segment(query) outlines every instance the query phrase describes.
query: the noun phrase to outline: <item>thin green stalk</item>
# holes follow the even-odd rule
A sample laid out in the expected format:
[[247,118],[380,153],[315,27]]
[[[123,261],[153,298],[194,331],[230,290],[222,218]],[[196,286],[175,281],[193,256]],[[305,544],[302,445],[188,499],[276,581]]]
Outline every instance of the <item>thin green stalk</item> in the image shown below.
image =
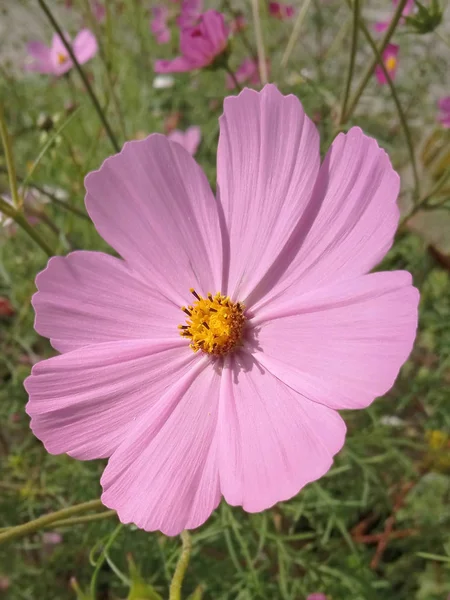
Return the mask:
[[13,204],[17,211],[21,211],[23,204],[23,198],[20,198],[18,191],[16,173],[11,140],[6,124],[3,107],[0,103],[0,133],[4,149],[5,156],[8,174],[9,183]]
[[63,519],[52,524],[52,528],[56,528],[69,526],[107,519],[113,517],[117,515],[116,511],[112,510],[108,510],[97,514],[89,515],[81,517],[76,517],[65,519]]
[[353,7],[353,21],[351,45],[348,69],[346,83],[342,100],[340,115],[340,120],[342,120],[344,115],[345,115],[353,77],[356,56],[358,35],[359,27],[359,0],[354,0]]
[[[371,77],[378,62],[378,56],[375,56],[374,58],[369,64],[349,104],[346,114],[341,116],[340,125],[344,124],[351,117],[366,86]],[[390,41],[398,23],[402,15],[403,10],[406,4],[407,0],[400,0],[397,6],[396,10],[388,28],[378,48],[377,49],[378,55],[382,55],[386,47]]]
[[421,210],[433,209],[437,209],[442,208],[438,205],[429,205],[428,202],[432,197],[440,191],[445,184],[450,178],[450,169],[447,169],[431,189],[416,203],[408,214],[404,216],[399,225],[399,230],[404,227],[408,220],[410,220],[415,214]]
[[353,19],[349,18],[343,22],[338,32],[330,45],[323,55],[323,61],[325,62],[331,56],[333,56],[336,50],[341,44],[347,35],[347,30],[348,30],[352,20]]
[[280,65],[283,70],[286,67],[292,52],[294,48],[300,34],[301,28],[307,13],[311,0],[304,0],[303,4],[298,14],[291,34],[282,57]]
[[88,94],[112,144],[115,151],[119,152],[120,148],[114,134],[95,94],[84,72],[75,56],[72,48],[65,38],[64,34],[44,0],[37,0],[40,6],[46,15],[55,31],[59,36],[69,55],[74,65],[82,80]]
[[0,544],[9,541],[34,533],[47,526],[63,519],[71,517],[73,515],[90,510],[94,510],[102,507],[101,499],[90,501],[56,511],[50,514],[45,515],[21,525],[15,526],[3,533],[0,533]]
[[251,0],[253,17],[254,22],[255,34],[259,69],[260,77],[262,85],[267,84],[268,80],[268,76],[267,67],[264,44],[262,32],[260,15],[259,10],[259,0]]
[[181,533],[182,545],[182,551],[177,564],[170,587],[169,594],[169,600],[181,600],[181,589],[183,581],[189,561],[192,548],[192,541],[189,532],[186,530]]
[[100,556],[97,561],[95,569],[91,580],[90,589],[90,593],[93,600],[97,597],[97,581],[100,570],[102,566],[106,559],[107,552],[114,542],[123,527],[121,522],[115,529],[109,537],[102,551]]
[[372,48],[376,61],[383,71],[385,77],[390,89],[394,102],[396,106],[401,125],[404,133],[407,146],[413,171],[413,175],[415,188],[415,192],[419,197],[420,191],[420,180],[415,155],[414,147],[410,130],[402,107],[394,85],[387,69],[384,63],[381,53],[362,19],[360,19],[359,22],[361,30]]

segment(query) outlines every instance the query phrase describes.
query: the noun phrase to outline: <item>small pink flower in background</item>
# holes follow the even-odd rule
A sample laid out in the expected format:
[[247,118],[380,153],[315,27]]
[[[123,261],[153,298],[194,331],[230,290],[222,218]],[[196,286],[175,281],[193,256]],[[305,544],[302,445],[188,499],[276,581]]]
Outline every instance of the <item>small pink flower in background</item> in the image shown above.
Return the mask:
[[[24,209],[24,213],[30,225],[36,225],[39,221],[39,212],[41,209],[42,204],[46,204],[48,201],[45,197],[33,190],[28,189],[23,199]],[[13,219],[1,213],[0,210],[0,233],[5,232],[7,236],[12,236],[16,234],[17,230],[17,226]],[[3,194],[2,199],[9,204],[13,205],[12,197],[8,194]]]
[[91,3],[91,7],[94,18],[98,21],[96,22],[102,23],[106,18],[106,9],[103,3],[98,1],[99,0],[92,0]]
[[169,13],[168,8],[162,5],[154,6],[152,10],[153,14],[153,18],[150,24],[150,28],[155,37],[158,44],[164,44],[170,41],[171,33],[167,25],[167,21]]
[[0,318],[3,317],[10,317],[14,315],[15,314],[15,310],[13,306],[8,298],[3,296],[0,296]]
[[[394,44],[388,44],[382,55],[383,61],[386,69],[392,81],[395,78],[398,66],[398,60],[399,46]],[[380,65],[376,65],[375,74],[377,79],[380,84],[387,84],[387,80],[383,71]]]
[[[58,35],[54,34],[51,47],[48,47],[40,41],[32,41],[27,44],[27,51],[32,61],[25,65],[26,70],[58,76],[62,75],[68,71],[73,67],[73,63],[61,39]],[[80,64],[84,64],[94,56],[97,52],[97,42],[95,37],[89,29],[83,29],[78,33],[73,42],[72,46],[75,56]],[[65,33],[66,39],[70,42],[69,36]]]
[[294,15],[295,11],[294,6],[278,2],[269,2],[268,8],[270,16],[278,19],[283,20],[291,19]]
[[235,17],[230,24],[230,29],[232,33],[237,33],[243,30],[247,27],[247,21],[244,15],[245,14],[239,13]]
[[184,132],[180,130],[174,130],[170,132],[167,136],[171,142],[175,142],[179,144],[193,156],[196,154],[199,145],[201,140],[201,131],[200,127],[196,126],[191,126]]
[[181,7],[181,11],[177,21],[178,26],[182,29],[189,27],[193,27],[197,24],[200,17],[202,13],[203,7],[203,0],[183,0]]
[[197,25],[193,27],[187,27],[181,30],[180,37],[180,44],[181,56],[171,60],[156,60],[154,67],[155,72],[160,73],[183,72],[189,71],[205,67],[211,65],[218,55],[222,54],[225,50],[227,46],[229,34],[229,30],[225,23],[224,15],[214,10],[208,10],[199,17],[199,21]]
[[327,598],[325,594],[319,593],[313,593],[308,596],[306,600],[327,600]]
[[[238,83],[240,84],[248,81],[251,85],[256,85],[260,84],[260,80],[258,62],[251,58],[246,58],[241,64],[238,68],[235,73],[235,77]],[[233,89],[236,87],[231,75],[227,74],[226,77],[226,85],[227,89]]]
[[63,539],[61,534],[57,532],[44,532],[42,535],[42,539],[44,544],[49,545],[57,545],[61,543]]
[[[405,18],[403,17],[409,16],[412,12],[414,8],[414,0],[408,0],[402,12],[402,17],[399,22],[401,24],[405,23]],[[380,21],[375,23],[373,27],[376,32],[382,32],[386,30],[389,26],[391,21],[387,20],[388,21]],[[400,0],[392,0],[395,8]]]
[[53,257],[36,279],[38,291],[33,297],[36,329],[62,354],[37,363],[25,383],[29,396],[27,407],[33,432],[52,454],[66,453],[77,459],[110,458],[101,479],[103,504],[116,510],[122,522],[172,535],[201,526],[222,499],[249,512],[259,512],[293,496],[327,472],[345,441],[346,425],[337,410],[363,408],[390,389],[413,346],[417,324],[418,294],[407,271],[369,273],[390,250],[398,222],[399,179],[383,149],[356,126],[336,137],[321,166],[319,133],[294,95],[284,96],[272,84],[258,92],[248,89],[224,100],[217,157],[217,198],[213,195],[203,170],[183,147],[158,134],[130,143],[86,177],[86,207],[98,231],[122,259],[101,252],[75,251],[64,257]]
[[438,120],[442,125],[442,126],[446,128],[450,128],[450,96],[441,98],[438,102],[438,107],[439,111]]

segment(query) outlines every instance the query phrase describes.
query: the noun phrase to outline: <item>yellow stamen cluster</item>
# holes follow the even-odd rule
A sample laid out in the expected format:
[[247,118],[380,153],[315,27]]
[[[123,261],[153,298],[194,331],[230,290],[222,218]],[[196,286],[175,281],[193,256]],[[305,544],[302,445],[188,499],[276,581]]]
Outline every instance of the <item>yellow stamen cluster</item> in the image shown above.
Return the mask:
[[246,318],[243,313],[245,308],[243,304],[232,302],[228,297],[218,293],[214,296],[209,293],[205,299],[192,289],[190,289],[196,300],[192,305],[180,308],[187,314],[186,325],[179,325],[181,336],[191,340],[190,347],[195,353],[199,350],[217,356],[222,356],[235,349],[240,343]]
[[57,61],[59,65],[61,65],[65,63],[68,59],[68,56],[60,52],[58,53],[57,54]]
[[397,61],[395,57],[393,56],[389,56],[391,57],[388,57],[385,64],[388,71],[394,71],[396,67]]

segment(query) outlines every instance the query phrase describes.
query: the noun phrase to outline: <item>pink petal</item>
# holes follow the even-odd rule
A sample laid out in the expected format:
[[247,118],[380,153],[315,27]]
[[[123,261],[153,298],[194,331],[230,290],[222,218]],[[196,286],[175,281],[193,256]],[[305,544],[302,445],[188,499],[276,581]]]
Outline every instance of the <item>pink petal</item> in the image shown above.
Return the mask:
[[89,29],[84,29],[79,32],[75,38],[73,45],[74,53],[79,63],[82,64],[86,63],[89,60],[94,57],[98,50],[97,40],[94,35]]
[[50,49],[46,45],[39,41],[32,41],[27,44],[27,52],[34,60],[31,62],[25,64],[25,69],[29,71],[33,71],[48,74],[53,73],[54,69],[51,57]]
[[221,291],[222,267],[222,243],[216,202],[203,172],[192,157],[178,144],[169,142],[164,135],[155,134],[142,141],[127,142],[120,153],[107,159],[99,170],[88,175],[85,181],[87,191],[86,204],[89,213],[100,235],[119,252],[140,275],[153,287],[179,306],[189,303],[193,299],[188,290],[193,287],[204,296],[209,292]]
[[161,401],[161,397],[179,377],[192,368],[196,356],[188,351],[184,343],[175,339],[169,342],[144,340],[109,342],[90,346],[42,361],[33,367],[32,374],[24,383],[30,398],[26,408],[28,414],[32,417],[31,426],[34,433],[44,444],[48,452],[53,454],[66,453],[76,458],[85,460],[110,456],[140,421],[145,413]]
[[247,88],[237,96],[225,98],[224,113],[220,120],[220,134],[218,150],[218,186],[226,224],[229,233],[230,259],[228,294],[244,302],[246,298],[262,278],[273,263],[291,234],[309,201],[319,169],[319,141],[316,128],[304,112],[298,99],[291,95],[284,98],[274,85],[267,85],[260,93]]
[[[51,59],[53,64],[53,70],[56,76],[60,76],[69,71],[73,67],[73,63],[64,45],[62,40],[59,35],[55,33],[52,39],[52,43],[50,51],[51,55]],[[64,34],[64,38],[71,44],[71,39],[67,32],[63,32]],[[65,61],[61,63],[59,60],[59,56],[65,57]]]
[[117,510],[120,520],[125,523],[131,522],[148,531],[160,530],[167,535],[176,535],[184,529],[190,529],[200,526],[217,506],[220,500],[215,434],[217,423],[219,386],[220,374],[212,366],[207,357],[198,361],[196,368],[182,377],[177,378],[178,383],[150,407],[144,418],[140,420],[111,458],[101,480],[103,488],[102,503]]
[[374,273],[319,289],[303,296],[289,295],[285,302],[259,313],[253,321],[258,347],[253,356],[276,377],[305,397],[335,409],[353,409],[366,407],[377,397],[383,395],[392,387],[400,368],[411,352],[417,328],[417,307],[420,293],[412,286],[410,274],[404,271]]
[[117,340],[168,338],[177,335],[177,326],[183,319],[179,306],[169,302],[147,281],[134,272],[124,261],[99,252],[76,251],[65,257],[51,257],[46,269],[37,276],[36,283],[39,291],[33,296],[33,304],[36,314],[35,328],[38,333],[51,339],[52,346],[62,353],[91,344]]
[[185,142],[187,151],[192,155],[196,154],[198,147],[201,141],[201,131],[200,127],[196,126],[191,126],[186,130],[185,134],[186,138]]
[[375,31],[379,32],[383,32],[384,31],[389,27],[390,23],[390,21],[383,21],[379,22],[376,22],[373,27]]
[[199,67],[183,56],[179,56],[172,60],[161,59],[154,61],[154,69],[155,73],[167,73],[186,72],[194,70]]
[[367,273],[383,258],[391,246],[398,222],[399,213],[396,201],[399,189],[399,177],[392,167],[389,158],[374,139],[364,135],[360,128],[354,127],[346,134],[340,133],[333,142],[320,169],[315,190],[294,235],[279,258],[278,262],[252,299],[256,303],[254,310],[286,293],[297,295]]
[[257,512],[269,508],[277,502],[286,500],[297,494],[303,486],[325,474],[332,465],[333,457],[341,448],[344,442],[346,427],[338,413],[322,405],[308,400],[295,392],[263,368],[249,355],[242,353],[227,357],[228,365],[222,374],[219,420],[219,465],[221,490],[227,502],[232,505],[241,505],[247,512]]

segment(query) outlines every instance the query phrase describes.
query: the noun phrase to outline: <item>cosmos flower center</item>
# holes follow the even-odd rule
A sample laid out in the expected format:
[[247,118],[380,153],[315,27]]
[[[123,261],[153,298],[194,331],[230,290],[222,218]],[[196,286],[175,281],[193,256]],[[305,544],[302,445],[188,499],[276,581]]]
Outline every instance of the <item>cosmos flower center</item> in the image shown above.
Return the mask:
[[392,71],[395,69],[396,65],[396,58],[392,56],[386,60],[386,67],[388,71]]
[[57,59],[58,65],[61,65],[65,63],[68,59],[67,55],[66,55],[63,53],[59,52],[58,54],[57,52]]
[[194,352],[201,350],[206,353],[218,356],[224,355],[234,350],[240,343],[246,318],[243,313],[245,308],[241,302],[232,302],[229,297],[223,295],[219,292],[214,296],[209,294],[204,298],[191,289],[191,292],[197,301],[187,307],[181,307],[188,317],[185,325],[179,325],[181,336],[191,340],[190,347]]

